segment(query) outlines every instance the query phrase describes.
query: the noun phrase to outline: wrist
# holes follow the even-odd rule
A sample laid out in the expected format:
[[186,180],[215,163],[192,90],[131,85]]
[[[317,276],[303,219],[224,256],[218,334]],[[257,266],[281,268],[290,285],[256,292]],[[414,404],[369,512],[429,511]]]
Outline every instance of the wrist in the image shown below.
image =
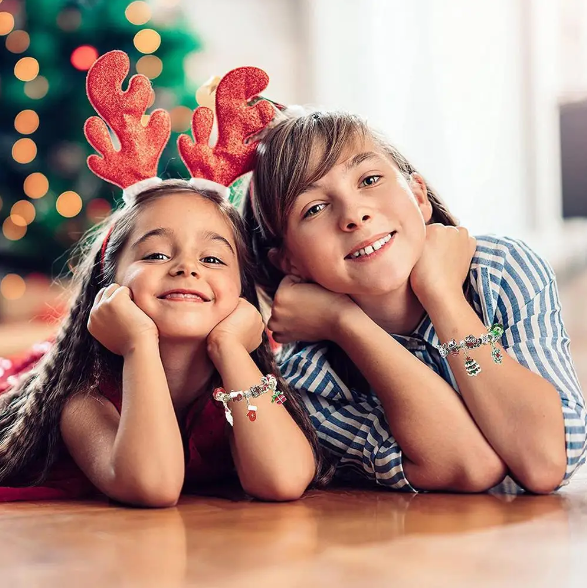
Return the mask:
[[144,353],[150,353],[154,352],[159,353],[159,347],[158,336],[148,336],[143,333],[140,338],[130,340],[126,346],[122,351],[121,355],[126,359],[133,355]]
[[219,370],[219,365],[226,361],[234,358],[239,355],[245,354],[248,356],[249,354],[243,344],[234,338],[222,337],[209,337],[207,341],[207,352],[210,359]]
[[364,320],[372,321],[361,308],[357,304],[353,303],[336,314],[332,324],[330,340],[343,348],[348,340],[354,340],[355,334],[358,330],[364,329]]
[[418,299],[433,321],[434,317],[440,314],[446,315],[447,313],[456,314],[462,310],[463,304],[469,305],[461,288],[440,287],[425,294],[417,294]]

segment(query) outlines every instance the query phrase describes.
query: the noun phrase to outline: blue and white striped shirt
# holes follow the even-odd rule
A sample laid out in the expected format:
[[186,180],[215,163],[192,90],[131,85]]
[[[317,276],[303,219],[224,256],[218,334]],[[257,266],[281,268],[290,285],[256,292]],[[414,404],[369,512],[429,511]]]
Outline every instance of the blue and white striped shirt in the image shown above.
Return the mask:
[[[469,275],[470,293],[474,310],[486,326],[501,322],[505,329],[501,342],[506,352],[520,363],[551,382],[559,392],[565,425],[567,456],[566,482],[585,460],[587,417],[584,401],[569,351],[569,339],[563,324],[555,277],[552,268],[525,244],[514,239],[483,236],[477,238],[477,249],[472,261]],[[333,370],[327,359],[328,342],[313,344],[296,344],[285,349],[278,358],[283,376],[294,389],[298,390],[308,410],[321,442],[337,460],[337,476],[347,479],[366,478],[388,488],[414,491],[403,473],[401,450],[390,431],[381,403],[373,392],[366,394],[346,385]],[[459,391],[447,359],[441,358],[435,346],[440,343],[430,319],[427,315],[410,336],[392,335],[396,340]],[[496,489],[508,491],[521,491],[508,476]]]

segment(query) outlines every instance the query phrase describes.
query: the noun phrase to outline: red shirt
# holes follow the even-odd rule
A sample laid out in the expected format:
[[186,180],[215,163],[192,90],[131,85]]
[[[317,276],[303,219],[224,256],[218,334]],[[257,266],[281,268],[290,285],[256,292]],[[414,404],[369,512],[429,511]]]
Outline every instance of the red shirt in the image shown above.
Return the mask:
[[[229,444],[223,405],[210,398],[199,412],[193,403],[180,424],[180,429],[183,437],[186,463],[185,474],[186,485],[199,485],[217,482],[235,472]],[[31,487],[0,487],[0,502],[30,500],[65,499],[75,499],[100,494],[78,467],[63,446],[59,458],[52,468],[47,479],[43,482],[43,486]],[[43,355],[34,351],[24,359],[13,361],[0,359],[0,395],[10,389],[9,377],[28,371]],[[115,407],[120,414],[122,402],[121,394],[111,388],[101,387],[100,391]]]

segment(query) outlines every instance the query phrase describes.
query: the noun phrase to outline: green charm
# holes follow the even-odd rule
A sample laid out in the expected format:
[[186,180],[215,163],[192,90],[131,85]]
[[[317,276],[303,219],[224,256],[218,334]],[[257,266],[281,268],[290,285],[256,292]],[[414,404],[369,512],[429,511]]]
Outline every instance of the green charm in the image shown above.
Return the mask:
[[476,376],[482,371],[480,365],[474,359],[469,356],[467,356],[465,360],[465,368],[468,375],[472,377]]
[[494,340],[499,340],[502,336],[504,332],[504,329],[502,325],[498,323],[497,323],[493,325],[489,331],[492,336],[493,336]]

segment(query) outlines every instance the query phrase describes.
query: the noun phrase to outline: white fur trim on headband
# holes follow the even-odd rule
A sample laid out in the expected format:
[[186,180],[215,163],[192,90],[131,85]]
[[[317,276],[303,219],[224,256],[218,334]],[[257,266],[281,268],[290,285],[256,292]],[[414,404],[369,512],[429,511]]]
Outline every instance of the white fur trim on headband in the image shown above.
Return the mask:
[[230,195],[230,189],[223,185],[213,181],[204,178],[192,177],[189,181],[190,185],[197,190],[199,189],[204,190],[214,191],[220,194],[224,199],[228,200]]
[[122,196],[124,202],[128,205],[132,204],[138,194],[145,190],[156,186],[163,181],[161,178],[155,177],[147,178],[136,183],[124,189]]

